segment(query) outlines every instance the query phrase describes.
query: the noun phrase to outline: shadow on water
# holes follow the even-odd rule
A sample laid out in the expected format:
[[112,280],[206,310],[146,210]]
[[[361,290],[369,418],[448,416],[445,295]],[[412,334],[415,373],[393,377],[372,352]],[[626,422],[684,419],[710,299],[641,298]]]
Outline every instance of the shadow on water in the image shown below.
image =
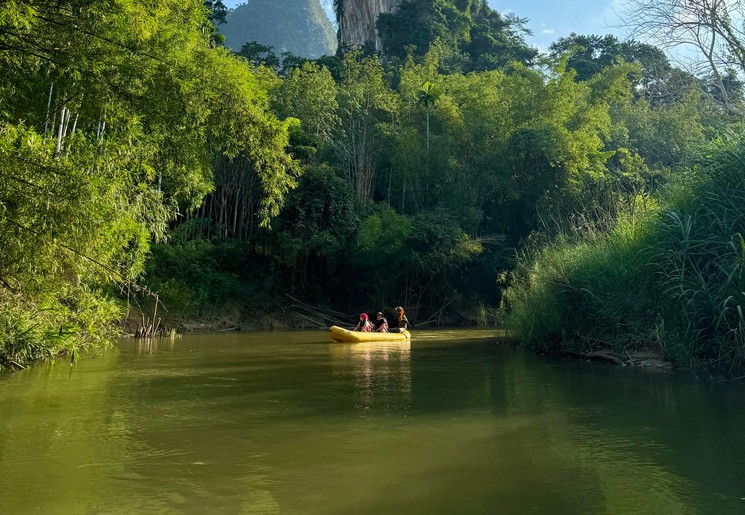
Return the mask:
[[740,464],[744,462],[745,390],[737,384],[712,386],[681,375],[660,375],[576,361],[549,361],[498,343],[498,334],[482,331],[418,332],[411,343],[330,344],[327,332],[200,334],[146,343],[129,340],[102,357],[85,361],[74,367],[43,367],[2,378],[0,388],[0,512],[110,513],[114,512],[343,513],[741,513],[745,507],[745,485]]

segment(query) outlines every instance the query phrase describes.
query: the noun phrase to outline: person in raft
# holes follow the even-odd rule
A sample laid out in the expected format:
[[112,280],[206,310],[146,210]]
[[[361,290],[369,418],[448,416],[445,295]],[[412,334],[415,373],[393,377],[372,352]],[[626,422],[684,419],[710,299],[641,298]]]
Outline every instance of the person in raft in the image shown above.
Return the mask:
[[372,329],[372,325],[367,314],[362,312],[359,317],[359,322],[353,331],[364,332],[370,332]]
[[403,308],[399,306],[395,308],[397,315],[398,320],[397,327],[390,330],[390,332],[401,332],[404,330],[408,329],[409,322],[406,316]]
[[382,312],[378,312],[376,315],[376,319],[373,323],[373,332],[388,332],[388,323]]

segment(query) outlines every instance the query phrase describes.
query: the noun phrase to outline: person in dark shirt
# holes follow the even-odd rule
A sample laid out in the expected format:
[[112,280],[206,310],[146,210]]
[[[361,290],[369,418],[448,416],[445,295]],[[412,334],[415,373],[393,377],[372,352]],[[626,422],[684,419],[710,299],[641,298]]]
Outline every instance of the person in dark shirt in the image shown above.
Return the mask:
[[373,332],[388,332],[388,323],[382,312],[378,312],[376,315],[376,319],[373,323]]

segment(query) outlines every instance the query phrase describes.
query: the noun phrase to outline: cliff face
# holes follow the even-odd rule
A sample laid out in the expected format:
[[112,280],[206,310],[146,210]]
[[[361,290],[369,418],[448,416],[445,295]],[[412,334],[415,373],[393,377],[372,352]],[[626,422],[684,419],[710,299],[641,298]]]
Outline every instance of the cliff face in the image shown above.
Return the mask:
[[333,55],[336,50],[336,39],[334,29],[319,0],[249,0],[247,4],[240,5],[229,12],[224,25],[219,25],[218,29],[224,34],[227,46],[238,52],[246,42],[256,41],[263,45],[271,46],[277,55],[283,52],[289,52],[300,57],[317,58],[323,55]]
[[339,15],[339,45],[344,48],[372,45],[376,51],[382,51],[382,45],[376,29],[376,23],[380,14],[394,12],[403,0],[340,0],[341,7]]

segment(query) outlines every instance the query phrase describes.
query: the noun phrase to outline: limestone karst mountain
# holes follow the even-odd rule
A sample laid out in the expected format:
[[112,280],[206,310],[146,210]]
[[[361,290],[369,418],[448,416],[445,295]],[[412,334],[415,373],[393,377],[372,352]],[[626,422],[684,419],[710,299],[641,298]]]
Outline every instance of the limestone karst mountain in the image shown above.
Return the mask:
[[303,57],[314,58],[335,53],[337,44],[335,29],[321,5],[320,0],[248,0],[248,2],[230,10],[225,23],[219,26],[219,30],[225,35],[226,45],[236,51],[240,50],[243,44],[252,41],[256,41],[263,45],[271,46],[276,54],[287,52]]
[[381,13],[394,13],[402,0],[337,0],[337,13],[340,29],[340,45],[344,48],[371,46],[377,51],[382,51],[382,44],[376,29],[376,24]]

